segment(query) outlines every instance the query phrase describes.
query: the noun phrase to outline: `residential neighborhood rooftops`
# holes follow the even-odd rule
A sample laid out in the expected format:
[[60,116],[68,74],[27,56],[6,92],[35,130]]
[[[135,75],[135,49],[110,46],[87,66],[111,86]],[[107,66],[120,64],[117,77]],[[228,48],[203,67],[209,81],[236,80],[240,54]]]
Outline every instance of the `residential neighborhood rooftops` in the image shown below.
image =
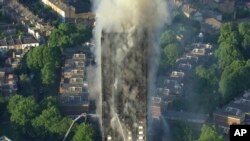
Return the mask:
[[18,38],[13,38],[11,37],[6,39],[0,40],[0,49],[23,49],[29,46],[39,46],[39,43],[34,37],[30,36],[24,36],[26,37]]
[[15,44],[19,44],[18,45],[22,44],[22,41],[19,39],[14,39]]
[[6,41],[7,40],[0,40],[0,46],[7,46],[8,45]]
[[238,98],[231,102],[227,105],[221,109],[217,110],[214,114],[225,115],[223,116],[239,117],[239,118],[246,113],[249,113],[250,111],[250,93],[248,92],[246,92],[243,96],[243,97]]
[[22,42],[25,44],[33,43],[37,43],[38,42],[34,37],[28,36],[30,37],[24,37],[22,38]]

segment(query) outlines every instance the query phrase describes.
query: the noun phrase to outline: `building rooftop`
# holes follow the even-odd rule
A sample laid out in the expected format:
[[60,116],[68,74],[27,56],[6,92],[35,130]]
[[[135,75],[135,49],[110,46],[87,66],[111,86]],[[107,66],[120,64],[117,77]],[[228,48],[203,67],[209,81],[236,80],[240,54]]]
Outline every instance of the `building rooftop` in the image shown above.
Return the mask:
[[202,48],[211,49],[212,47],[212,45],[210,44],[197,43],[193,43],[192,46],[194,46],[196,48]]
[[238,98],[231,102],[227,105],[223,107],[223,108],[216,111],[215,114],[219,114],[221,115],[235,117],[239,118],[246,113],[249,113],[250,111],[250,93],[249,91],[247,92],[243,95],[243,97]]
[[77,105],[81,104],[79,105],[84,105],[88,106],[89,104],[89,100],[87,95],[83,95],[79,96],[60,96],[60,103],[64,105]]
[[33,37],[31,36],[27,37],[22,38],[23,45],[24,44],[37,43],[39,42]]
[[22,41],[19,39],[14,39],[15,44],[18,45],[22,44]]
[[222,25],[222,23],[216,19],[214,18],[207,18],[206,20],[205,18],[205,23],[213,27],[213,28],[218,30],[218,28],[219,30]]
[[159,118],[161,114],[161,98],[159,97],[152,97],[152,101],[151,110],[153,111],[151,111],[153,118],[155,118],[159,119]]
[[192,8],[190,4],[187,4],[183,5],[183,6],[182,10],[187,17],[188,15],[188,17],[196,11],[196,9]]
[[7,46],[8,45],[6,41],[7,40],[0,40],[0,46]]
[[14,39],[12,38],[6,40],[4,39],[5,40],[0,40],[0,46],[10,46],[17,45],[26,44],[30,44],[37,43],[35,44],[39,43],[34,37],[30,36],[26,36],[21,39],[17,38]]
[[164,81],[164,83],[165,87],[163,88],[168,89],[170,93],[172,93],[179,94],[181,91],[183,87],[183,83],[180,83],[176,80],[172,80],[168,79]]
[[177,68],[183,71],[187,71],[192,69],[192,65],[189,63],[182,63],[178,64],[178,67]]
[[172,71],[170,77],[177,78],[183,78],[185,74],[184,72],[180,71]]
[[179,63],[191,63],[189,64],[197,63],[199,59],[198,56],[195,56],[187,54],[182,57],[177,59],[176,62]]
[[194,48],[191,53],[193,55],[197,55],[204,56],[206,52],[204,48],[200,49],[201,48]]
[[75,9],[75,13],[84,13],[89,12],[91,11],[91,7],[90,3],[81,1],[82,0],[63,0],[65,1],[59,0],[48,0],[62,10],[64,11],[68,10],[69,7],[71,7]]
[[81,0],[67,0],[69,3],[69,5],[75,8],[75,12],[78,13],[84,13],[92,11],[91,10],[91,4],[87,2],[85,2]]
[[8,39],[7,42],[8,45],[15,45],[15,43],[13,39],[11,38],[12,39]]

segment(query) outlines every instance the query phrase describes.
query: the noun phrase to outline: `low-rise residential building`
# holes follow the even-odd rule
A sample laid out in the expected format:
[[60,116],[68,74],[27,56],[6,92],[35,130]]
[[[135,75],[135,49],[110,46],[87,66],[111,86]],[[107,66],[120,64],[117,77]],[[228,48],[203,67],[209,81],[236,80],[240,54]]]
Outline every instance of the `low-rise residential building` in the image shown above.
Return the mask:
[[215,124],[222,129],[223,129],[224,133],[228,133],[229,129],[229,126],[235,124],[249,124],[250,118],[250,93],[248,90],[243,96],[243,97],[238,98],[231,102],[227,105],[222,108],[217,110],[213,115],[214,121]]
[[94,19],[94,15],[91,11],[90,7],[91,7],[89,3],[78,0],[71,1],[67,0],[63,1],[59,0],[42,0],[43,3],[48,6],[52,8],[55,12],[61,16],[63,22],[64,21],[65,21],[73,19]]
[[210,44],[197,43],[193,43],[192,46],[194,46],[196,48],[201,48],[208,49],[212,49],[213,46]]
[[197,56],[195,56],[187,54],[185,55],[184,56],[177,59],[176,62],[179,63],[190,63],[191,65],[195,64],[199,61],[199,57]]
[[196,9],[192,8],[190,4],[185,4],[184,6],[183,4],[182,10],[184,14],[187,18],[189,18],[195,13]]
[[235,1],[237,0],[200,0],[201,3],[205,5],[207,5],[213,9],[217,9],[222,12],[227,13],[233,13],[235,10]]
[[172,71],[171,75],[170,76],[170,77],[175,78],[183,78],[185,74],[184,72],[178,71]]
[[203,14],[200,12],[198,11],[194,13],[192,17],[192,19],[196,21],[201,22],[203,21]]
[[35,47],[39,46],[39,42],[33,37],[31,36],[27,36],[22,38],[17,38],[13,39],[12,37],[8,39],[6,39],[0,40],[0,51],[5,51],[11,49],[19,50],[23,50],[27,48],[34,47]]
[[10,17],[16,21],[17,23],[21,24],[27,28],[28,29],[28,33],[32,35],[38,40],[43,40],[44,38],[42,37],[48,37],[53,29],[55,28],[49,23],[44,22],[44,20],[33,14],[28,8],[24,6],[17,0],[9,0],[6,9],[6,13],[10,15]]
[[183,85],[185,84],[179,82],[176,80],[166,79],[164,82],[165,88],[170,89],[168,90],[167,90],[169,94],[181,94],[183,89]]
[[84,53],[77,52],[66,56],[66,58],[64,66],[62,70],[62,76],[60,85],[59,98],[61,108],[64,113],[71,116],[79,115],[82,113],[87,113],[89,109],[89,99],[88,84],[86,81],[86,71],[85,67],[86,57]]
[[0,71],[0,90],[3,92],[4,96],[9,96],[13,94],[17,91],[17,76],[12,73],[8,73],[4,70]]
[[192,69],[192,65],[189,63],[182,63],[178,64],[177,68],[182,71],[188,71]]
[[213,29],[218,30],[219,30],[222,25],[222,23],[216,19],[214,18],[209,18],[205,19],[205,24],[206,24],[212,27]]
[[191,53],[193,55],[204,56],[206,52],[204,48],[194,48]]
[[152,97],[152,99],[151,103],[152,103],[151,107],[151,111],[152,117],[159,120],[161,115],[161,98],[159,97]]
[[204,16],[204,17],[209,18],[214,18],[219,21],[222,21],[222,14],[218,12],[210,10],[203,10],[202,12]]

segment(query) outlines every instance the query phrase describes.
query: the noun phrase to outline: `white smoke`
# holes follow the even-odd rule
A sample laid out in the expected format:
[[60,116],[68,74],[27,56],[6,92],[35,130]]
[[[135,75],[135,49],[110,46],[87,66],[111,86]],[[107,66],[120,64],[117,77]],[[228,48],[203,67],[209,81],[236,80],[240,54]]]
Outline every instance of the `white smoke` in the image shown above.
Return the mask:
[[[102,114],[102,94],[101,59],[101,40],[102,32],[111,33],[113,32],[118,33],[127,33],[126,39],[127,41],[126,45],[120,43],[120,39],[115,38],[111,40],[117,41],[117,45],[119,45],[119,49],[117,49],[117,53],[116,58],[117,62],[121,62],[126,55],[126,54],[137,42],[134,38],[134,33],[137,32],[136,37],[137,40],[146,40],[144,41],[150,43],[151,46],[148,53],[151,53],[149,60],[149,82],[148,91],[150,95],[154,92],[154,88],[155,76],[157,71],[158,63],[158,59],[160,55],[159,50],[159,34],[164,25],[171,22],[168,8],[168,4],[167,0],[94,0],[94,7],[93,9],[96,14],[96,26],[93,32],[94,33],[95,49],[95,54],[97,65],[94,72],[94,85],[90,86],[90,89],[92,89],[92,93],[97,94],[96,98],[98,98],[97,103],[97,113]],[[134,99],[138,90],[136,89],[132,92],[136,94],[134,94],[128,95],[129,99]],[[125,107],[124,112],[128,112],[129,103],[126,103]],[[148,33],[146,39],[143,39],[145,31]],[[116,78],[116,82],[113,86],[117,87],[117,81],[121,82]],[[137,64],[131,61],[131,65],[137,66]],[[127,77],[133,77],[133,75],[127,74]],[[114,103],[114,99],[112,97],[111,103],[115,104]],[[126,85],[123,89],[127,91]],[[103,121],[100,121],[101,126]],[[113,115],[116,113],[110,113]]]

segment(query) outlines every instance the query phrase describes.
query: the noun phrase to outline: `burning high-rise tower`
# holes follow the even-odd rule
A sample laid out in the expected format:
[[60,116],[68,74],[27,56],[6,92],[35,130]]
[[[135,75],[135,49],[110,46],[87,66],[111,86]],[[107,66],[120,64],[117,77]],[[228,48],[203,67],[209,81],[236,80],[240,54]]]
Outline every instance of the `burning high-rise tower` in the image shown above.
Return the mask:
[[159,56],[159,47],[158,43],[159,35],[159,31],[167,21],[169,21],[167,9],[166,0],[97,0],[94,6],[94,8],[96,15],[96,20],[94,33],[96,46],[95,51],[96,60],[97,64],[95,76],[95,81],[92,89],[92,93],[97,94],[97,112],[102,116],[100,121],[102,126],[103,140],[122,141],[142,141],[147,139],[147,129],[150,125],[147,119],[148,108],[148,99],[151,99],[154,87],[154,80],[157,67],[157,59]]
[[[147,31],[142,34],[137,32],[144,32],[142,31],[136,31],[133,33],[117,33],[102,33],[101,47],[102,49],[102,103],[103,129],[104,137],[117,141],[121,140],[132,141],[140,139],[141,141],[145,140],[146,123],[147,109],[147,101],[148,69],[148,52],[149,44],[146,39],[148,35]],[[129,45],[129,40],[131,40],[133,44]],[[144,36],[137,36],[142,35]]]

